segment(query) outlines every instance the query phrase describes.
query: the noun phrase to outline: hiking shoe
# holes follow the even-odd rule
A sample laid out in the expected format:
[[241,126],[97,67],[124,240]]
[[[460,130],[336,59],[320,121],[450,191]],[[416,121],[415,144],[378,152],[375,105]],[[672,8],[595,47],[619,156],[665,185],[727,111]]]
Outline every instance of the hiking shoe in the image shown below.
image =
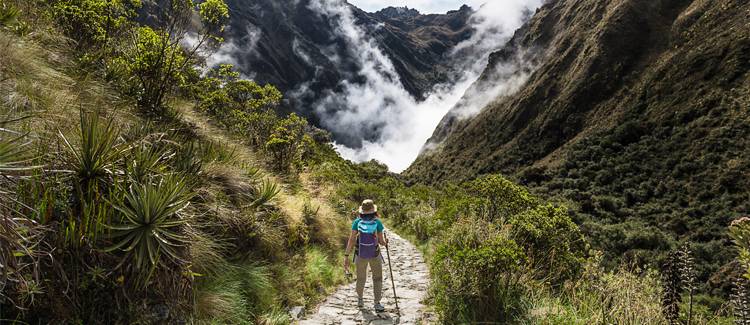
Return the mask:
[[360,308],[364,307],[364,303],[363,298],[358,298],[357,306]]
[[374,306],[374,310],[377,312],[383,312],[385,311],[385,307],[379,303],[376,303]]

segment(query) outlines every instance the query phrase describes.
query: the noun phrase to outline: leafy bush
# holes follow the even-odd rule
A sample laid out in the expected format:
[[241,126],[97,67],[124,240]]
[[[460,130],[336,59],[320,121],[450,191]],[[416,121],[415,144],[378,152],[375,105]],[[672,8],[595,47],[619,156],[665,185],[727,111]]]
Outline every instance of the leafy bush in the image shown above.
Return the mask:
[[739,252],[739,257],[746,276],[750,278],[750,217],[744,217],[733,221],[729,229],[729,232],[732,239]]
[[277,125],[264,146],[272,155],[277,169],[281,171],[288,170],[297,157],[296,156],[300,151],[304,133],[304,129],[307,124],[307,121],[293,113],[287,118],[279,121]]
[[533,269],[556,284],[561,284],[563,280],[572,278],[578,274],[584,260],[583,254],[586,250],[585,241],[578,228],[570,218],[566,210],[559,207],[555,207],[550,204],[545,204],[518,214],[512,217],[509,222],[512,227],[513,238],[524,248]]
[[491,218],[497,220],[506,220],[512,216],[533,206],[536,205],[536,199],[530,195],[526,189],[508,180],[500,175],[489,175],[475,180],[466,184],[468,193],[476,197],[482,198],[486,201],[488,210],[492,214]]
[[430,291],[441,320],[445,323],[501,323],[509,321],[523,312],[523,289],[519,282],[523,274],[521,270],[526,258],[521,247],[512,240],[508,233],[495,229],[494,225],[486,221],[466,219],[461,219],[438,240],[430,266],[433,279]]
[[53,7],[54,15],[58,20],[68,36],[77,41],[79,49],[91,50],[101,46],[105,46],[111,39],[121,35],[126,27],[131,23],[130,19],[136,16],[136,10],[140,8],[141,0],[55,0]]

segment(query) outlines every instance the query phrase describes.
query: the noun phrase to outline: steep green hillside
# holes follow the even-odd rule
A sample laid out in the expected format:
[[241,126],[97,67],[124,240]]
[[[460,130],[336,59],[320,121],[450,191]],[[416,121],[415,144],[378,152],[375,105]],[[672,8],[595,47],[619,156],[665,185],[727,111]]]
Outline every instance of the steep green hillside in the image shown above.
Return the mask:
[[466,118],[459,109],[445,118],[431,140],[430,147],[405,174],[411,181],[437,182],[496,172],[512,175],[542,196],[568,202],[594,245],[606,252],[607,260],[653,261],[654,251],[664,251],[684,240],[698,243],[701,280],[721,281],[726,276],[716,272],[732,260],[724,228],[733,217],[748,212],[747,189],[750,184],[750,72],[750,26],[747,22],[750,5],[745,1],[664,0],[660,1],[619,0],[553,1],[542,7],[505,48],[492,56],[488,69],[475,87],[480,88],[497,82],[494,69],[523,61],[534,67],[528,80],[516,93],[497,99],[475,116]]
[[[147,31],[131,22],[127,6],[120,2],[73,0],[52,2],[0,1],[0,168],[0,323],[65,324],[201,323],[220,324],[289,324],[291,320],[286,309],[292,306],[313,306],[330,290],[344,281],[341,254],[348,218],[314,193],[288,170],[277,170],[278,160],[272,153],[252,146],[205,122],[209,119],[182,98],[208,100],[190,91],[211,78],[197,78],[192,66],[149,70],[157,62],[170,62],[148,50],[167,38],[157,30]],[[243,97],[237,104],[274,106],[278,101],[273,86],[262,87],[268,91],[254,98],[253,86],[243,83],[231,94]],[[153,89],[141,88],[140,80],[160,76],[162,83],[143,83],[165,89],[161,102],[145,101]],[[176,62],[190,58],[190,52],[170,45],[164,52]],[[290,119],[269,111],[265,122],[283,124]],[[264,134],[263,142],[269,142],[277,134]],[[129,44],[139,44],[134,54]]]

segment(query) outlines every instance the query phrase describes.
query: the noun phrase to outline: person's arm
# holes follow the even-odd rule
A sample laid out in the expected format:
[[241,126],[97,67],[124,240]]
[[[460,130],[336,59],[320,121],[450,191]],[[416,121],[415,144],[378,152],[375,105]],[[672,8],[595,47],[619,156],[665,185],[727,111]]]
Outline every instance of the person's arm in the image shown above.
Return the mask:
[[349,237],[345,251],[344,264],[344,269],[347,274],[349,273],[349,268],[351,260],[349,257],[350,255],[356,240],[357,234],[358,236],[358,231],[354,230],[352,230]]
[[383,225],[381,220],[380,219],[380,214],[377,214],[377,220],[376,218],[377,225],[376,234],[378,241],[379,245],[383,246],[388,247],[388,242],[384,235],[384,225]]
[[346,248],[345,252],[345,256],[349,256],[354,246],[356,240],[357,234],[358,236],[358,231],[354,230],[352,230],[349,237]]
[[377,232],[377,236],[379,244],[385,246],[383,247],[388,247],[388,243],[384,236],[384,235],[382,231],[381,232]]

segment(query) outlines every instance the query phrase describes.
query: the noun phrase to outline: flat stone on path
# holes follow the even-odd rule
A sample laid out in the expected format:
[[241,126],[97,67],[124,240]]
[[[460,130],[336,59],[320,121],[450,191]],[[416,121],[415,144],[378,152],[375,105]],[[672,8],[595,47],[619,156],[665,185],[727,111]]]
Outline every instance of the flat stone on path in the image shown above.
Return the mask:
[[299,322],[300,325],[371,325],[414,324],[423,323],[427,320],[424,314],[424,306],[421,301],[426,297],[429,281],[428,270],[421,254],[414,245],[394,233],[387,231],[387,235],[390,242],[390,251],[393,274],[400,311],[400,316],[396,310],[390,276],[387,264],[387,256],[385,250],[381,248],[385,260],[383,268],[384,283],[382,303],[387,310],[382,313],[375,313],[374,306],[371,274],[368,269],[368,276],[364,298],[365,307],[361,309],[357,307],[357,296],[354,282],[342,286],[330,296],[312,313]]

